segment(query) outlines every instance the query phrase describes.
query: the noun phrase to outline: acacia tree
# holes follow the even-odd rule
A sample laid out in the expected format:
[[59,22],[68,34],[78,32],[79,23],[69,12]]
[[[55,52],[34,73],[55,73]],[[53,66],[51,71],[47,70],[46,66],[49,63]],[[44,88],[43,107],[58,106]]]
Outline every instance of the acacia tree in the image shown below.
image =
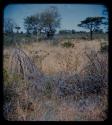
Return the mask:
[[103,24],[103,19],[106,19],[103,17],[88,17],[84,20],[80,22],[82,23],[78,24],[79,27],[82,27],[86,29],[89,29],[90,33],[90,38],[92,41],[93,37],[93,32],[97,30],[101,30],[100,29],[101,24]]
[[59,14],[57,8],[53,6],[53,7],[48,8],[48,9],[41,13],[41,19],[40,17],[41,22],[42,30],[46,35],[48,39],[49,38],[53,37],[55,33],[57,28],[60,27],[60,19],[61,19]]
[[38,15],[32,15],[34,16],[29,16],[24,19],[24,26],[27,32],[27,34],[31,34],[29,33],[36,34],[37,33],[39,22],[40,22],[39,17]]
[[56,7],[51,7],[42,12],[31,16],[26,17],[24,20],[24,26],[28,34],[31,33],[37,34],[38,35],[36,36],[41,35],[42,31],[47,37],[48,38],[50,38],[55,34],[56,30],[60,25],[60,16],[58,12]]

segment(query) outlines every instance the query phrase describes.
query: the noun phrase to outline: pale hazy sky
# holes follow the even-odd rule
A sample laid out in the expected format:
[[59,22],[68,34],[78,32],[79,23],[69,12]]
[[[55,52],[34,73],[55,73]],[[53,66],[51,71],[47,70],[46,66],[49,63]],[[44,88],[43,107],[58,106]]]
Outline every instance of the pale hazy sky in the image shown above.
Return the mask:
[[33,15],[42,11],[51,6],[55,6],[57,7],[62,19],[61,20],[61,27],[57,30],[64,29],[73,29],[77,31],[82,30],[80,31],[84,31],[84,29],[77,26],[77,24],[78,24],[87,17],[92,16],[106,16],[104,15],[103,14],[104,7],[103,5],[87,4],[11,4],[7,6],[6,6],[4,10],[4,18],[11,18],[21,27],[21,31],[25,31],[24,26],[24,18],[33,14]]

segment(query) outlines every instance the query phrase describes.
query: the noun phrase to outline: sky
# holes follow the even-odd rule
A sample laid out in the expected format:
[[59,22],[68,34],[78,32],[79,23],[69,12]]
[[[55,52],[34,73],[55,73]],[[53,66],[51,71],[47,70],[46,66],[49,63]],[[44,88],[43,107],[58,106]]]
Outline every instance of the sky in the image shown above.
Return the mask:
[[[4,10],[4,18],[9,18],[13,19],[15,23],[19,25],[21,27],[21,31],[25,32],[24,25],[24,18],[27,18],[25,17],[30,16],[43,11],[51,6],[56,6],[61,17],[61,26],[58,30],[58,31],[64,29],[71,30],[73,29],[77,31],[88,31],[82,28],[77,26],[77,24],[78,24],[87,17],[96,16],[107,16],[103,14],[104,6],[105,5],[88,4],[10,4],[6,6]],[[105,30],[103,27],[102,28]]]

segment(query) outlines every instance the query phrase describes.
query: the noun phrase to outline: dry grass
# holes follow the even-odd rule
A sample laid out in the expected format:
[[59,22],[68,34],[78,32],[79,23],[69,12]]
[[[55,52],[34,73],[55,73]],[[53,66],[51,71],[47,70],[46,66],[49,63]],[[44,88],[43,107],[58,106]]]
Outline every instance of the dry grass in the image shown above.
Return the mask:
[[64,48],[60,45],[64,42],[63,41],[58,44],[58,46],[53,46],[49,43],[41,42],[43,43],[33,43],[30,45],[24,45],[23,50],[33,59],[35,63],[44,73],[48,74],[57,73],[61,71],[67,71],[74,70],[79,72],[83,68],[85,64],[87,59],[86,58],[84,54],[85,48],[86,50],[90,48],[90,49],[93,48],[97,51],[100,49],[100,42],[98,41],[82,41],[72,40],[73,45],[74,43],[74,48]]
[[[75,47],[64,48],[61,44],[67,41],[61,41],[56,45],[51,44],[49,41],[45,42],[44,41],[40,42],[33,42],[29,44],[21,44],[20,47],[29,57],[35,64],[39,70],[39,72],[44,73],[44,78],[43,76],[45,87],[45,91],[43,92],[37,91],[33,86],[23,79],[17,76],[12,78],[9,73],[9,58],[12,51],[12,47],[4,48],[4,96],[5,100],[4,105],[4,115],[6,119],[14,121],[14,120],[25,121],[33,121],[37,120],[42,121],[89,121],[87,120],[94,121],[105,120],[107,117],[106,113],[108,105],[107,100],[108,92],[107,94],[108,84],[108,54],[99,52],[101,47],[101,42],[105,42],[102,40],[85,41],[81,40],[71,40]],[[38,87],[38,82],[37,85]]]

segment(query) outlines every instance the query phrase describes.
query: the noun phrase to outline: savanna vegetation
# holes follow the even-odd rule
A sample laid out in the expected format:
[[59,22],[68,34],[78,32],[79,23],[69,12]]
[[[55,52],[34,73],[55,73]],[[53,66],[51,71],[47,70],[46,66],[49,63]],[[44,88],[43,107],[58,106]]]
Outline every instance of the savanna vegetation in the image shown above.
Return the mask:
[[[26,17],[24,20],[24,24],[26,31],[26,33],[20,32],[21,27],[14,23],[12,19],[6,19],[4,22],[4,40],[3,61],[4,91],[4,115],[5,119],[13,121],[17,120],[18,121],[102,121],[107,118],[108,108],[108,42],[108,32],[104,33],[102,29],[100,29],[100,24],[104,22],[102,17],[88,17],[80,23],[79,21],[79,26],[90,29],[90,32],[78,32],[73,29],[71,30],[60,30],[57,34],[56,31],[60,25],[61,19],[59,14],[57,8],[51,7],[40,13]],[[16,28],[16,32],[12,31]]]

